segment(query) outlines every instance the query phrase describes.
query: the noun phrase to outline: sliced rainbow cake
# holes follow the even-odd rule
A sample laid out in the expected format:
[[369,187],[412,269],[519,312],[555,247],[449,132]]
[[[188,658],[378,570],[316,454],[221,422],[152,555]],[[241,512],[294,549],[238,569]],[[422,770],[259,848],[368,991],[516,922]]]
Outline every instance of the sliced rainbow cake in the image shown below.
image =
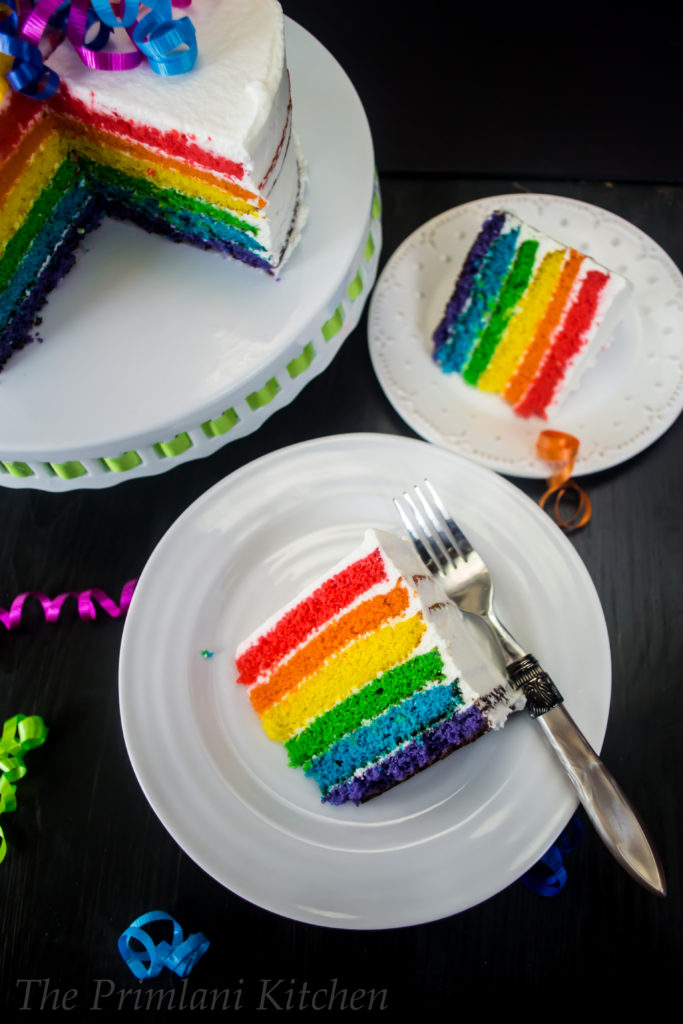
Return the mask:
[[85,66],[68,40],[59,41],[46,63],[61,79],[57,93],[42,103],[0,86],[0,363],[30,339],[36,316],[49,292],[73,264],[79,241],[106,215],[127,219],[174,241],[214,249],[272,273],[282,266],[298,237],[305,213],[301,199],[303,175],[293,133],[289,77],[285,58],[283,13],[276,0],[203,0],[190,9],[198,45],[198,61],[189,72],[172,77],[155,74],[146,63],[126,72],[94,71]]
[[587,256],[552,239],[506,211],[496,211],[486,218],[463,264],[442,319],[433,335],[433,358],[445,373],[458,372],[470,386],[502,395],[518,415],[548,417],[578,385],[581,377],[595,362],[600,351],[608,345],[622,316],[631,285],[623,278]]
[[323,801],[338,805],[350,800],[359,804],[385,791],[506,721],[509,712],[523,705],[521,694],[510,691],[503,675],[488,660],[473,638],[458,609],[448,600],[407,543],[388,533],[368,530],[361,546],[243,641],[235,654],[239,683],[249,687],[249,697],[269,738],[285,745],[292,767],[299,767],[319,785]]

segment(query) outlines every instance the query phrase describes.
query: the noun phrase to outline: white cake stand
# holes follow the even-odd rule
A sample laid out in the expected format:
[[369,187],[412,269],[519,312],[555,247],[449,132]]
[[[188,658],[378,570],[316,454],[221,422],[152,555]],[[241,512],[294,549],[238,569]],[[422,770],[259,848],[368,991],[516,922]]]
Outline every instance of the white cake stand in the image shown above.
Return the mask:
[[56,491],[113,486],[122,481],[160,473],[255,431],[272,413],[291,402],[310,379],[324,370],[356,325],[376,276],[381,239],[380,213],[371,136],[362,105],[348,77],[327,50],[300,26],[286,19],[286,39],[293,94],[294,127],[306,160],[308,219],[300,242],[278,280],[214,253],[171,244],[125,223],[107,221],[87,239],[76,266],[55,290],[43,312],[42,345],[32,344],[12,357],[0,376],[0,485]]

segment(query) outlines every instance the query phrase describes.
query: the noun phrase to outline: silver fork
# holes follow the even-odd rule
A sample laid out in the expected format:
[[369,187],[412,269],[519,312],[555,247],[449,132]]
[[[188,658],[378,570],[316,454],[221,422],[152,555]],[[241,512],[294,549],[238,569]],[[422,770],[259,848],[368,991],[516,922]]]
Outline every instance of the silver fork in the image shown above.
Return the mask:
[[665,878],[660,860],[637,814],[616,782],[564,707],[562,696],[553,682],[534,657],[523,649],[496,616],[493,605],[494,587],[491,575],[485,563],[449,514],[429,481],[425,480],[428,496],[416,485],[412,496],[406,492],[394,504],[419,556],[431,574],[440,581],[447,595],[462,611],[479,617],[487,627],[501,655],[510,683],[524,693],[528,709],[571,781],[585,810],[606,846],[627,872],[646,888],[662,896],[666,894]]

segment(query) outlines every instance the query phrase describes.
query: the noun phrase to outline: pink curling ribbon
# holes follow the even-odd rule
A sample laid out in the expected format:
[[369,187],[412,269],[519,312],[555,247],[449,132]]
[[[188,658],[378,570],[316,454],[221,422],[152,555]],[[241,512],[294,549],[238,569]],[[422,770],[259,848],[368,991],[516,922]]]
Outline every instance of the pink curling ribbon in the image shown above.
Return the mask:
[[[34,4],[27,0],[0,0],[0,51],[14,58],[12,68],[5,76],[11,87],[34,99],[46,100],[55,94],[60,78],[44,63],[39,43],[53,29],[64,32],[83,62],[92,69],[119,71],[131,70],[146,59],[154,73],[169,76],[184,73],[194,65],[197,55],[196,33],[189,17],[173,20],[172,6],[186,8],[192,0],[149,0],[143,5],[136,0],[121,0],[113,5],[109,0],[41,0]],[[135,46],[132,50],[112,52],[102,50],[116,28],[124,28]],[[95,37],[86,43],[86,37],[94,24],[99,26]],[[144,17],[139,16],[142,5],[148,10]]]
[[101,589],[95,588],[80,592],[66,592],[53,599],[38,591],[25,592],[17,596],[12,602],[8,611],[0,607],[0,621],[9,630],[17,628],[21,625],[24,605],[28,598],[37,599],[42,606],[46,622],[57,622],[63,606],[67,599],[72,598],[77,601],[78,613],[82,621],[95,621],[97,612],[96,603],[112,618],[118,618],[124,616],[128,610],[137,581],[137,577],[126,582],[122,589],[119,605]]

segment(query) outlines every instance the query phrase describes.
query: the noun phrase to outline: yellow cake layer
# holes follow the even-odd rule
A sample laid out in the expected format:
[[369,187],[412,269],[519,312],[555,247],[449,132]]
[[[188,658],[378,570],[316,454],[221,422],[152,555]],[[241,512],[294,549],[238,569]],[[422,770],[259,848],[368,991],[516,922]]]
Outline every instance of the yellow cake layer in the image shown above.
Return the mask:
[[500,340],[490,361],[478,380],[477,385],[479,389],[494,392],[502,392],[521,359],[548,307],[559,280],[567,250],[556,250],[545,255],[538,268],[517,312],[513,316]]
[[[5,95],[10,89],[5,77],[7,72],[11,70],[13,62],[13,58],[6,54],[2,53],[0,56],[0,103]],[[0,17],[4,13],[0,10]]]
[[141,159],[104,145],[84,136],[69,139],[70,148],[77,156],[81,155],[101,165],[109,166],[130,176],[150,180],[159,187],[173,189],[182,194],[205,200],[221,208],[259,219],[259,210],[255,205],[237,197],[225,188],[212,185],[171,168],[165,167],[153,159]]
[[426,628],[422,614],[418,614],[393,625],[386,625],[371,636],[352,643],[339,655],[330,659],[321,670],[304,681],[298,689],[285,697],[261,716],[263,726],[269,738],[282,742],[288,739],[314,719],[394,665],[407,659],[419,644]]
[[0,201],[0,254],[4,251],[8,242],[22,225],[38,195],[50,182],[55,173],[66,157],[66,147],[64,141],[57,132],[51,132],[43,141],[23,173]]

